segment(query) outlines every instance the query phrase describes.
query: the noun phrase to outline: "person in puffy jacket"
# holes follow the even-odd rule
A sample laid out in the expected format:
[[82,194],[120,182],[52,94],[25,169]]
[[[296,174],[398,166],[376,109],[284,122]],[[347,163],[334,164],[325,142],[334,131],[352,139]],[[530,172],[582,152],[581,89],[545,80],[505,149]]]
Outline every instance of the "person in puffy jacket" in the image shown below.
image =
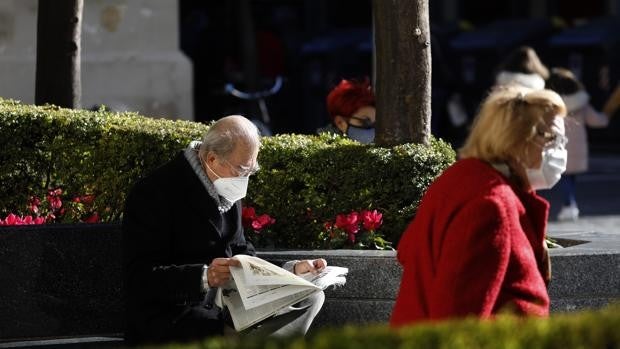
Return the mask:
[[[559,221],[577,220],[579,216],[579,210],[576,198],[576,176],[588,170],[589,147],[586,127],[597,128],[607,127],[611,116],[617,107],[613,107],[613,98],[607,104],[606,113],[595,110],[590,103],[590,98],[583,85],[570,70],[562,68],[553,68],[549,78],[546,83],[547,88],[555,91],[561,96],[567,106],[567,117],[565,121],[566,133],[568,140],[567,147],[568,155],[567,170],[560,183],[563,199],[563,205],[557,217]],[[620,101],[620,94],[617,98]]]

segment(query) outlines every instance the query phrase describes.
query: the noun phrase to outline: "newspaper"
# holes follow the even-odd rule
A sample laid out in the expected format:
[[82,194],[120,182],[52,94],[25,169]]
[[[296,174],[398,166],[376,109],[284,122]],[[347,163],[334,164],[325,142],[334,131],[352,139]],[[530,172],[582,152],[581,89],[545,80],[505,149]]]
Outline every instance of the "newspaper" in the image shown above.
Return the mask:
[[238,255],[234,257],[240,261],[240,267],[231,267],[232,278],[228,285],[220,289],[216,298],[216,302],[220,307],[224,306],[228,308],[236,330],[241,331],[269,317],[287,312],[292,305],[331,285],[343,285],[346,281],[347,268],[331,266],[326,267],[318,274],[307,273],[299,276],[257,257],[245,255]]

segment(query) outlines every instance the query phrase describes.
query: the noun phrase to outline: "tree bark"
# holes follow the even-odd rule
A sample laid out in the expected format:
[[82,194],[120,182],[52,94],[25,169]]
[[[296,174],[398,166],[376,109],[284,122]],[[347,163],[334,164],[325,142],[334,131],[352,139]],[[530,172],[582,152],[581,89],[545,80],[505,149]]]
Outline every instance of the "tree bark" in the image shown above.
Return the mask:
[[375,143],[382,146],[389,146],[411,142],[427,144],[429,140],[431,109],[431,63],[430,30],[428,14],[428,0],[373,0],[374,33],[376,60],[376,78],[375,85],[377,117]]
[[40,105],[48,103],[67,108],[80,108],[81,98],[81,32],[83,0],[38,0],[37,36],[37,52],[35,94],[35,104]]

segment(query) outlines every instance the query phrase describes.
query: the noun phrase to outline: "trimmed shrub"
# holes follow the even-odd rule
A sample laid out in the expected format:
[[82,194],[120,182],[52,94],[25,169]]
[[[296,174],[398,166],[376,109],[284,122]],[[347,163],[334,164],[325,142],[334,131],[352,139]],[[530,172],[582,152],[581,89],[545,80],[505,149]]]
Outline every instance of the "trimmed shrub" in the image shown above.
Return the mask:
[[547,319],[518,317],[509,315],[499,316],[495,321],[472,319],[459,320],[428,324],[420,324],[396,330],[383,325],[367,326],[347,326],[340,328],[326,329],[306,338],[297,337],[284,339],[244,337],[238,339],[218,338],[186,345],[174,344],[160,346],[156,348],[185,349],[200,348],[235,349],[239,348],[250,349],[268,348],[273,349],[326,349],[330,348],[349,349],[390,349],[394,348],[447,349],[467,349],[474,348],[481,349],[500,348],[523,349],[564,349],[568,348],[609,349],[620,347],[620,306],[616,304],[600,310],[554,315]]
[[325,222],[334,219],[337,214],[366,209],[376,209],[383,213],[384,224],[379,230],[387,240],[396,242],[413,216],[424,192],[437,175],[454,161],[455,154],[448,144],[440,140],[433,139],[430,146],[407,144],[386,148],[363,144],[332,134],[323,134],[319,136],[283,135],[265,138],[259,156],[259,162],[262,168],[251,181],[247,203],[277,219],[272,229],[275,246],[285,246],[289,248],[326,247],[319,239],[319,235],[324,229]]
[[9,212],[25,214],[29,197],[35,195],[44,198],[48,189],[62,188],[67,202],[75,196],[94,195],[94,208],[104,221],[118,221],[121,217],[124,201],[129,188],[140,177],[168,160],[193,139],[199,139],[208,127],[198,123],[147,118],[133,113],[112,113],[102,110],[96,111],[74,110],[48,106],[41,107],[21,104],[8,100],[0,100],[0,199],[0,216],[5,217]]
[[[250,232],[249,237],[271,247],[292,248],[329,248],[319,237],[326,223],[338,214],[365,209],[376,209],[383,213],[383,224],[379,231],[386,239],[396,242],[415,212],[422,195],[433,179],[454,161],[455,153],[447,143],[433,138],[430,146],[408,144],[385,148],[361,144],[336,135],[325,134],[320,136],[284,135],[264,138],[258,161],[263,169],[251,178],[246,204],[255,207],[257,212],[269,214],[276,222],[266,231],[261,232],[265,238],[259,239]],[[120,221],[126,193],[137,179],[164,163],[194,140],[201,138],[208,126],[200,123],[147,118],[133,113],[111,113],[104,110],[94,111],[64,109],[52,106],[38,107],[0,98],[0,218],[10,213],[28,214],[28,201],[33,194],[43,198],[49,189],[62,188],[66,203],[76,196],[94,195],[93,207],[104,222]],[[78,217],[67,217],[67,222],[79,221]]]

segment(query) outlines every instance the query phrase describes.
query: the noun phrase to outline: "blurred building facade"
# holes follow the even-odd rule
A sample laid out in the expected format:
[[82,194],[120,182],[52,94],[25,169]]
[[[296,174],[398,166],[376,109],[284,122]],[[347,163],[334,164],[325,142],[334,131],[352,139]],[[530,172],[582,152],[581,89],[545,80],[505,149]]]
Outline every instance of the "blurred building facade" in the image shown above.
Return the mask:
[[[264,99],[271,118],[269,126],[274,133],[313,133],[329,121],[324,101],[328,91],[342,78],[372,78],[373,67],[372,18],[372,0],[107,0],[84,0],[84,16],[82,34],[82,104],[85,109],[96,104],[105,104],[116,110],[134,110],[146,115],[188,119],[207,122],[227,114],[238,113],[257,119],[261,112],[257,100],[242,100],[226,92],[225,85],[232,84],[241,91],[251,92],[268,90],[280,76],[284,84],[278,93]],[[466,131],[468,123],[451,120],[447,107],[458,97],[469,120],[493,81],[496,65],[512,49],[520,45],[533,45],[547,66],[566,66],[582,79],[591,95],[594,106],[599,108],[620,78],[620,0],[510,0],[499,2],[480,0],[430,0],[433,73],[433,99],[432,132],[458,145]],[[36,51],[36,16],[37,0],[0,0],[0,96],[15,98],[30,104],[34,98],[34,72]],[[595,130],[594,141],[612,141],[612,136],[620,127],[612,124],[609,130]]]
[[[113,0],[107,1],[85,0],[83,10],[81,69],[82,93],[82,107],[86,109],[103,104],[117,111],[134,111],[151,116],[194,120],[192,93],[193,75],[190,60],[181,52],[179,42],[179,29],[178,2],[166,0]],[[0,0],[0,77],[0,96],[20,100],[25,103],[34,103],[36,55],[37,0]]]

